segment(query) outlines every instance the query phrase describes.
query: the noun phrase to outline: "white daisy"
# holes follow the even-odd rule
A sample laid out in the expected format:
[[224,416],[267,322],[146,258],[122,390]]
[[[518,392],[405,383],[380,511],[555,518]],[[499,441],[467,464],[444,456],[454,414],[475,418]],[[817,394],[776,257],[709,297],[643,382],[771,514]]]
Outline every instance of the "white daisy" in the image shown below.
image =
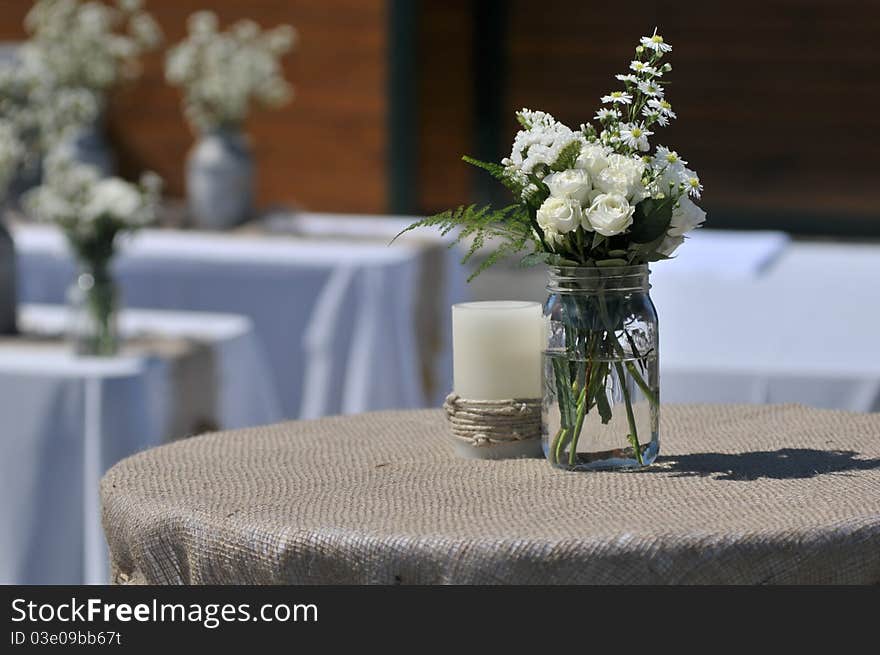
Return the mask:
[[644,124],[625,123],[620,126],[620,139],[628,146],[641,151],[647,151],[649,148],[648,137],[654,133],[645,128]]
[[653,34],[651,36],[641,37],[640,42],[643,47],[651,49],[658,53],[668,52],[672,50],[672,47],[666,43],[661,35],[657,34],[655,29]]
[[601,100],[604,103],[620,104],[629,105],[632,101],[632,95],[621,91],[614,91],[607,95],[603,96]]
[[621,116],[620,112],[614,109],[602,108],[596,112],[595,119],[601,122],[608,120],[615,120],[620,118]]
[[661,98],[648,99],[647,106],[668,117],[674,119],[678,117],[672,109],[672,105],[667,101]]
[[638,87],[639,91],[648,96],[662,98],[663,94],[662,86],[650,80],[646,80],[644,81],[638,81]]
[[658,146],[656,149],[656,160],[661,163],[686,165],[688,162],[682,159],[676,151],[670,150],[664,146]]
[[687,178],[685,184],[689,194],[693,197],[700,198],[703,187],[698,176],[692,171],[687,172],[691,174]]
[[648,122],[657,124],[662,127],[665,127],[669,125],[669,118],[655,109],[647,106],[642,108],[642,114]]
[[675,150],[671,150],[665,146],[657,146],[657,154],[653,156],[659,164],[679,164],[683,166],[687,165],[687,163]]
[[640,75],[649,76],[662,77],[662,71],[649,65],[645,62],[635,60],[631,62],[630,68]]
[[617,74],[616,79],[625,83],[638,84],[639,80],[635,75],[629,74]]

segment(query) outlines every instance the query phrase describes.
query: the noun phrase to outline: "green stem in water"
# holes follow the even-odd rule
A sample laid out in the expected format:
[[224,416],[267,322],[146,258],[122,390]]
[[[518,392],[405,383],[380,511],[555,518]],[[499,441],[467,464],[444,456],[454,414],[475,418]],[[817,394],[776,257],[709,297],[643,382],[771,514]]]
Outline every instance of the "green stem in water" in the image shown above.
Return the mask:
[[658,402],[653,390],[652,391],[631,361],[627,361],[625,364],[628,371],[635,382],[651,404],[652,405],[656,406]]
[[560,428],[553,443],[552,453],[554,462],[559,463],[561,456],[561,450],[565,442],[568,432],[568,428]]
[[615,362],[615,367],[617,371],[619,380],[624,397],[627,417],[630,430],[630,441],[635,451],[637,460],[640,466],[644,465],[641,449],[638,437],[636,423],[632,407],[631,399],[623,367],[620,362]]
[[576,421],[573,430],[569,448],[569,465],[574,466],[576,462],[577,446],[582,429],[586,411],[588,387],[587,381],[585,379],[578,402]]
[[571,389],[567,381],[568,379],[567,363],[558,358],[554,357],[552,361],[554,371],[554,375],[560,411],[560,418],[563,427],[568,427],[573,424],[574,414],[571,408]]

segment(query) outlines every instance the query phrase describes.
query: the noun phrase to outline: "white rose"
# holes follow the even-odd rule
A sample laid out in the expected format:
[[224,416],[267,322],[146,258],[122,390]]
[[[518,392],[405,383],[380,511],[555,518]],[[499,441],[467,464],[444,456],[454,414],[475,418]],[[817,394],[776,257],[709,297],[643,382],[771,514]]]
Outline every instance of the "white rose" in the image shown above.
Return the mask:
[[706,216],[706,212],[684,195],[673,210],[671,221],[667,234],[672,237],[680,237],[698,227],[704,222]]
[[583,217],[582,208],[578,201],[568,198],[557,198],[552,196],[547,198],[538,210],[536,217],[539,227],[546,232],[550,231],[565,234],[577,228]]
[[608,158],[608,165],[600,171],[593,179],[594,186],[606,194],[612,194],[625,196],[629,200],[636,203],[645,197],[646,193],[642,181],[645,165],[641,160],[617,154],[610,154]]
[[586,213],[590,225],[598,234],[608,237],[624,232],[633,222],[633,215],[635,207],[629,204],[626,198],[620,194],[602,194],[596,198]]
[[608,165],[607,157],[608,153],[605,147],[595,143],[585,143],[582,147],[580,154],[575,163],[575,168],[586,170],[593,179]]
[[83,217],[92,221],[104,214],[123,221],[130,219],[141,209],[143,201],[141,194],[136,187],[118,178],[106,178],[97,182],[92,189],[90,198],[83,210]]
[[586,202],[591,189],[590,179],[589,175],[585,170],[579,169],[569,169],[564,171],[553,173],[545,177],[543,181],[548,186],[551,196],[558,198],[570,198],[576,200],[580,203]]

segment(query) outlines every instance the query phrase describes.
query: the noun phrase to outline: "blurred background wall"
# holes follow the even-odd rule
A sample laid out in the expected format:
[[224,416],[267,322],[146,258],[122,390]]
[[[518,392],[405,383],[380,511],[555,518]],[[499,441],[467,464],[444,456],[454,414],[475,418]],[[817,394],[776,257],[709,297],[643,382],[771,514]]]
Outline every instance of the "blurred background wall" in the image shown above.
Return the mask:
[[[803,234],[880,236],[880,213],[874,189],[880,180],[880,91],[876,72],[880,67],[880,3],[875,0],[741,0],[734,2],[688,3],[667,0],[596,3],[573,0],[510,0],[147,0],[171,43],[184,35],[186,15],[203,7],[217,11],[223,24],[248,16],[267,26],[286,21],[295,25],[301,36],[299,47],[286,61],[287,74],[296,87],[296,101],[279,111],[253,113],[248,126],[258,150],[260,205],[287,204],[323,211],[423,213],[470,201],[494,199],[490,181],[458,161],[462,152],[493,160],[506,155],[516,126],[512,111],[523,106],[545,109],[573,126],[593,116],[600,95],[616,85],[613,75],[625,69],[637,38],[657,25],[675,49],[669,97],[680,118],[658,140],[671,143],[699,169],[708,193],[705,203],[713,227],[780,228]],[[180,114],[178,93],[163,83],[159,55],[154,55],[137,85],[116,94],[111,109],[111,131],[126,174],[151,167],[167,178],[171,194],[182,195],[182,160],[193,139]],[[0,5],[0,40],[18,40],[29,0],[4,0]]]
[[[123,175],[133,175],[143,169],[153,169],[165,178],[170,195],[183,196],[184,157],[194,138],[181,113],[179,91],[165,84],[163,71],[164,49],[186,35],[186,18],[199,9],[216,10],[223,29],[238,19],[251,18],[265,27],[287,22],[295,26],[301,36],[295,51],[284,59],[286,77],[294,84],[295,101],[275,111],[253,110],[245,127],[254,141],[259,171],[258,206],[277,204],[299,205],[316,210],[381,212],[386,208],[387,184],[387,138],[388,9],[384,0],[145,0],[144,4],[162,26],[166,38],[160,52],[146,56],[142,78],[118,92],[112,98],[108,125]],[[1,0],[0,5],[0,40],[23,39],[22,19],[33,4],[30,0]]]

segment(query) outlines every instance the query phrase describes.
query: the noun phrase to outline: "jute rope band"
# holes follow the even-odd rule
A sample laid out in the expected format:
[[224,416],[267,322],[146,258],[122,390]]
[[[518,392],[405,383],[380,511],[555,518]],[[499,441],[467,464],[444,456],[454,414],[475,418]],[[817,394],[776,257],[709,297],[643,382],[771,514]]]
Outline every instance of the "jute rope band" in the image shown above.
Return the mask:
[[490,447],[497,444],[529,440],[539,440],[541,436],[541,416],[542,402],[541,398],[533,399],[478,400],[464,399],[454,393],[450,393],[445,400],[444,409],[451,426],[452,436],[474,447]]

